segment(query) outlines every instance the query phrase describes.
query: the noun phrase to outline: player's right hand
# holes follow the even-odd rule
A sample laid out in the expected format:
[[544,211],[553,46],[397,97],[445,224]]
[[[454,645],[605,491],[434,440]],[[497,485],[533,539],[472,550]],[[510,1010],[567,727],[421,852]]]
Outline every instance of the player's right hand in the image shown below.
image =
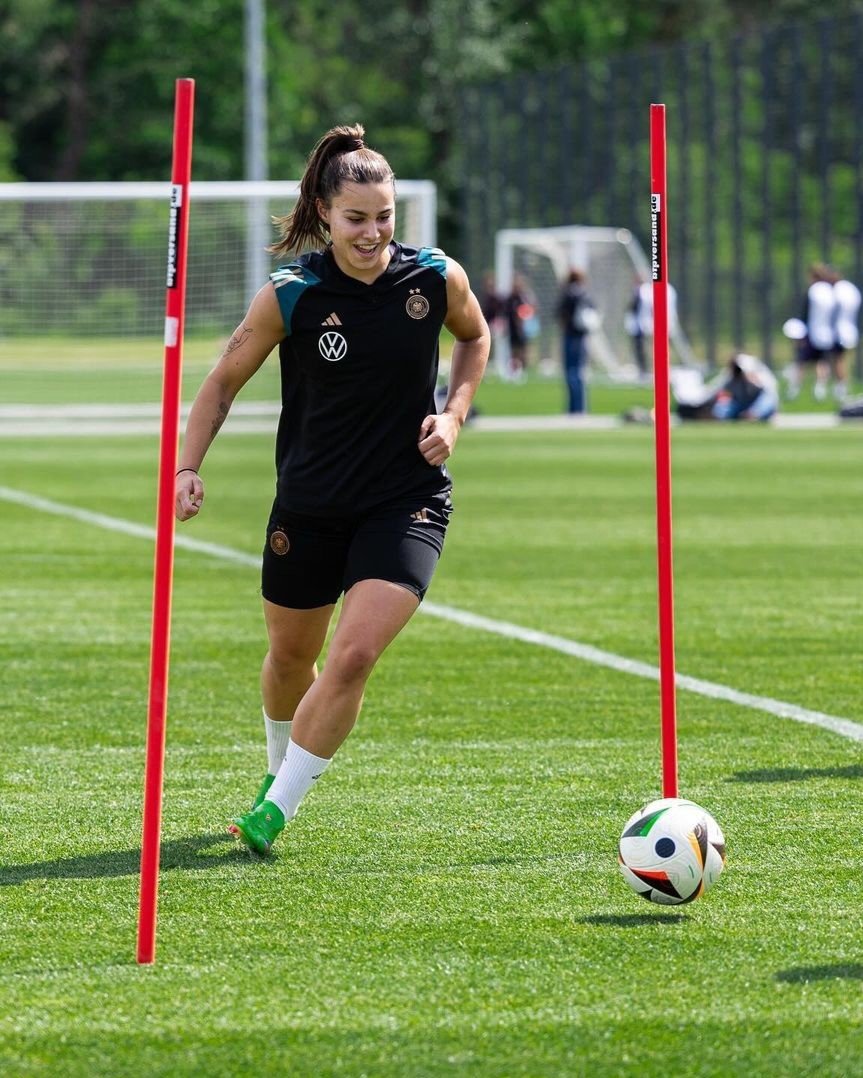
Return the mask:
[[196,516],[200,509],[204,498],[204,487],[200,476],[195,472],[188,470],[183,470],[176,475],[175,486],[175,515],[179,521],[184,521]]

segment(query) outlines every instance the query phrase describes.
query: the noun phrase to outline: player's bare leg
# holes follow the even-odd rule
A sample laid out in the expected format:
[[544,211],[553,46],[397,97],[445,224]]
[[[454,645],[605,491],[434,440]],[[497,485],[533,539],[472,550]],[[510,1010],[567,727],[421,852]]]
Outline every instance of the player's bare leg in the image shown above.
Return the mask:
[[402,586],[382,580],[365,580],[357,583],[346,594],[339,622],[330,645],[324,670],[306,694],[296,711],[291,739],[316,756],[330,758],[349,734],[358,716],[367,681],[380,655],[407,623],[418,607],[419,601],[415,594]]
[[264,612],[270,646],[262,665],[261,688],[268,761],[267,770],[253,803],[253,808],[263,801],[285,755],[290,738],[293,715],[300,701],[317,676],[316,661],[323,647],[334,604],[308,610],[285,608],[264,600]]
[[334,754],[353,728],[360,710],[367,681],[379,657],[417,609],[420,602],[414,593],[396,584],[379,580],[364,580],[354,585],[345,596],[340,618],[331,642],[322,672],[311,684],[296,707],[287,754],[265,798],[254,811],[233,821],[232,830],[252,849],[261,854],[268,853],[275,839],[295,813],[304,795],[325,770]]

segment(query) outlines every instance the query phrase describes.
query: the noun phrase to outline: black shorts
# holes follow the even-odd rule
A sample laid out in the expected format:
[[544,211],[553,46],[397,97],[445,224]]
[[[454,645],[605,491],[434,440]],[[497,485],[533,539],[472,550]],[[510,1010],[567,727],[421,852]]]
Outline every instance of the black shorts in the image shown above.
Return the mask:
[[429,585],[441,553],[452,507],[449,492],[414,496],[354,516],[331,518],[310,516],[281,511],[275,505],[268,526],[262,566],[262,594],[266,600],[280,606],[296,609],[311,609],[332,604],[356,582],[367,579],[380,579],[404,586],[422,599]]
[[811,345],[807,339],[801,342],[799,350],[799,360],[804,363],[816,363],[821,360],[829,357],[831,353],[831,349],[823,349],[817,348]]

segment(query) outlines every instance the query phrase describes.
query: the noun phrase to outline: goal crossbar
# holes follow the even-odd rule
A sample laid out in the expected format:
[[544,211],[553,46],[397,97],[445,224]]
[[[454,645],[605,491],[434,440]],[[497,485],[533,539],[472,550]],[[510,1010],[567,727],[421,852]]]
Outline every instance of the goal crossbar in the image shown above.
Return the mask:
[[[171,183],[160,181],[94,181],[90,182],[13,182],[0,184],[0,201],[124,200],[145,199],[167,199],[170,195]],[[297,198],[300,180],[272,181],[192,181],[189,189],[196,201],[207,200],[284,197]],[[436,184],[429,180],[398,180],[395,185],[400,196],[425,196],[434,204],[436,193]]]
[[[158,181],[88,182],[16,182],[0,184],[0,201],[117,201],[143,199],[167,200],[170,195],[170,183]],[[193,181],[190,185],[190,196],[196,201],[283,199],[295,201],[300,189],[300,180],[268,181]],[[436,245],[437,197],[436,184],[430,180],[396,180],[396,189],[398,197],[414,199],[418,207],[416,242],[424,247]]]
[[[7,264],[16,268],[0,280],[0,338],[31,336],[156,336],[163,331],[164,223],[172,189],[169,182],[45,182],[0,184],[0,245]],[[299,181],[192,181],[190,187],[189,283],[187,333],[217,335],[232,326],[273,269],[276,259],[267,249],[277,238],[273,221],[289,213],[299,194]],[[399,180],[396,184],[396,238],[408,244],[431,248],[437,245],[437,188],[431,180]]]

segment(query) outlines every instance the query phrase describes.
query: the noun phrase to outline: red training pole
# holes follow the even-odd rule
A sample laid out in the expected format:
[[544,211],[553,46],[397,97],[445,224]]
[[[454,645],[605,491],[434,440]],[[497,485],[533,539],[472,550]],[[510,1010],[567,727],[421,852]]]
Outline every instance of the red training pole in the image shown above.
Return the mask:
[[651,254],[654,318],[654,393],[657,530],[662,769],[663,797],[678,796],[673,587],[671,486],[667,226],[666,139],[665,104],[650,104],[651,235]]
[[170,213],[168,243],[162,412],[149,688],[137,956],[138,964],[155,962],[155,946],[168,679],[174,540],[174,498],[179,429],[188,229],[194,102],[194,79],[176,79]]

